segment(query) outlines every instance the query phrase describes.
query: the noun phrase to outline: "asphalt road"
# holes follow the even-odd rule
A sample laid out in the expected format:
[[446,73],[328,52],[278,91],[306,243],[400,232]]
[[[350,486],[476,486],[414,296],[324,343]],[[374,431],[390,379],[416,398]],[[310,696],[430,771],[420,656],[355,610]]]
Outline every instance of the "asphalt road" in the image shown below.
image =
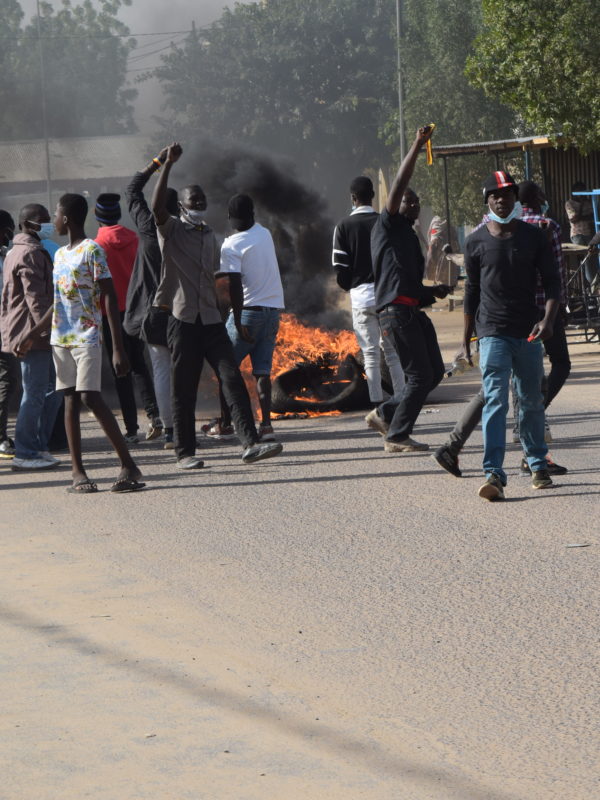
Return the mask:
[[[570,470],[550,491],[534,491],[518,473],[519,446],[509,445],[507,502],[491,505],[476,496],[481,480],[481,433],[477,430],[462,458],[463,480],[447,476],[425,454],[385,455],[380,437],[366,428],[361,414],[279,422],[276,429],[286,449],[280,458],[252,466],[241,464],[239,446],[207,442],[205,470],[183,474],[157,443],[141,443],[135,451],[149,487],[141,493],[117,496],[107,491],[117,468],[92,420],[84,419],[88,469],[103,491],[83,498],[65,494],[69,469],[30,475],[16,474],[0,462],[3,568],[1,609],[3,713],[0,719],[1,800],[66,798],[214,800],[373,799],[390,800],[588,800],[600,796],[598,644],[599,474],[598,470],[600,346],[576,347],[574,375],[552,406],[553,456]],[[433,445],[441,442],[476,385],[473,375],[444,382],[421,416],[414,436]]]

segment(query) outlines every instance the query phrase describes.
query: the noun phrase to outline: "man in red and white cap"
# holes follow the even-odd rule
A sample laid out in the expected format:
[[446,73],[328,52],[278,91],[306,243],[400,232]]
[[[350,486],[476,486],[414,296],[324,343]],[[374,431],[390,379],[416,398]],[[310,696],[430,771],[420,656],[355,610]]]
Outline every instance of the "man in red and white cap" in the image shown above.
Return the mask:
[[[518,186],[506,171],[496,171],[485,180],[483,188],[484,201],[488,206],[488,221],[469,236],[465,244],[465,267],[467,275],[464,310],[465,316],[463,354],[471,363],[470,342],[476,323],[480,350],[480,361],[485,399],[482,421],[484,444],[484,468],[486,479],[478,494],[489,501],[504,499],[504,490],[507,480],[503,467],[506,439],[506,419],[511,371],[519,399],[519,416],[521,439],[535,490],[552,486],[546,463],[547,447],[544,440],[544,405],[540,389],[543,371],[542,342],[551,337],[560,295],[560,276],[549,242],[543,230],[519,220]],[[536,291],[539,274],[546,299],[544,315],[541,319],[536,303]]]

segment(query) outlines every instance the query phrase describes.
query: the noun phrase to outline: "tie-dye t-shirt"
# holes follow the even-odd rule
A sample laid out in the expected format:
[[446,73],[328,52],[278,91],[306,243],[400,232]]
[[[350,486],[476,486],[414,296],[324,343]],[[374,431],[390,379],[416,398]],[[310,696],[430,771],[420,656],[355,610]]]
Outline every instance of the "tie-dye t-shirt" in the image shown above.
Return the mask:
[[98,281],[111,278],[104,251],[97,243],[90,239],[85,239],[73,248],[61,247],[55,255],[53,276],[54,286],[54,303],[52,323],[51,344],[68,348],[84,346],[101,346],[102,318],[100,303],[100,289]]

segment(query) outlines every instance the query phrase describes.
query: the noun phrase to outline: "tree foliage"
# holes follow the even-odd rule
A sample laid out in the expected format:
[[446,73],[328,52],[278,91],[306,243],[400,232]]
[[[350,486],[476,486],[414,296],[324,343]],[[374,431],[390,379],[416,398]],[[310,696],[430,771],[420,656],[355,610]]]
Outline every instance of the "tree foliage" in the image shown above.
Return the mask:
[[183,45],[173,49],[156,72],[164,87],[169,113],[168,130],[174,127],[182,139],[201,133],[226,142],[244,143],[293,157],[305,177],[332,196],[340,189],[346,197],[349,180],[367,167],[377,167],[388,158],[387,148],[379,135],[386,107],[394,96],[394,66],[395,50],[390,3],[385,0],[270,0],[266,3],[237,4],[208,29],[191,35]]
[[125,88],[128,55],[135,46],[135,41],[127,36],[129,30],[117,17],[120,6],[130,4],[131,0],[98,0],[95,5],[89,0],[77,4],[64,0],[58,10],[49,2],[40,2],[42,54],[36,17],[24,26],[22,9],[16,0],[3,0],[2,46],[0,53],[3,79],[0,94],[1,108],[0,139],[25,139],[40,138],[43,134],[41,107],[42,95],[41,57],[44,65],[43,70],[49,137],[64,137],[114,134],[134,130],[132,102],[137,93],[135,89]]
[[[481,29],[481,0],[404,0],[402,55],[405,95],[405,127],[409,146],[419,125],[436,122],[433,145],[464,143],[512,138],[524,134],[515,112],[497,101],[488,99],[482,90],[470,85],[464,73],[466,60],[473,41]],[[481,214],[481,180],[496,167],[492,157],[466,156],[448,159],[448,166],[452,220],[456,224],[478,220]],[[420,159],[414,177],[414,183],[425,203],[432,206],[435,212],[445,215],[442,162],[436,159],[431,167],[425,166],[424,159]],[[386,132],[391,141],[396,139],[398,126],[396,109],[391,109]]]
[[583,152],[600,147],[600,49],[598,39],[600,28],[600,3],[596,0],[571,0],[567,3],[555,0],[483,0],[483,27],[475,42],[474,52],[468,61],[467,73],[473,85],[484,89],[488,96],[498,99],[512,107],[537,133],[546,135],[563,134],[567,143],[575,146]]

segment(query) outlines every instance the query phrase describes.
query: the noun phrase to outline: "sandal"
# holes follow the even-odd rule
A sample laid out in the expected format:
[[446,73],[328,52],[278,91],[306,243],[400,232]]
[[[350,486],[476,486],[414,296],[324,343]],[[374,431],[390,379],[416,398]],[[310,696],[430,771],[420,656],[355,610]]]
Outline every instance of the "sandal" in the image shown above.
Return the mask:
[[133,492],[138,491],[144,488],[146,484],[130,478],[120,478],[115,482],[111,488],[110,492],[120,493]]
[[77,481],[65,490],[69,493],[78,494],[96,493],[98,491],[97,484],[93,482],[90,479],[86,478]]

